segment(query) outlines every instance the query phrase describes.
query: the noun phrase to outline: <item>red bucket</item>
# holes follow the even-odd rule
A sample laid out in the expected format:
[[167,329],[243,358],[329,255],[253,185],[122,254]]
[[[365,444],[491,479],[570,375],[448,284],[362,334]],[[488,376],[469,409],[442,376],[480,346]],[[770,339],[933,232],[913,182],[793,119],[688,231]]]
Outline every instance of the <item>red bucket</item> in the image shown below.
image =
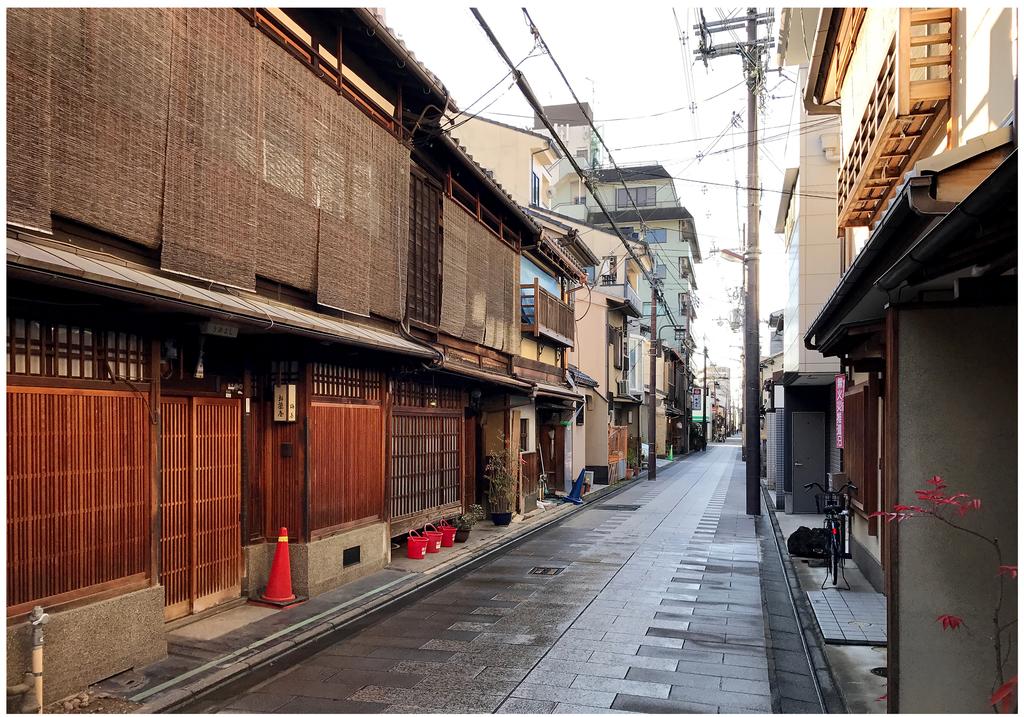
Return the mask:
[[424,559],[428,548],[428,538],[416,534],[416,531],[410,531],[407,540],[407,557],[411,559]]
[[441,543],[443,535],[441,531],[437,530],[431,523],[424,527],[423,533],[427,541],[426,551],[429,553],[436,553],[440,552]]
[[456,532],[456,528],[447,523],[447,521],[442,519],[439,528],[442,534],[441,545],[443,547],[453,547]]

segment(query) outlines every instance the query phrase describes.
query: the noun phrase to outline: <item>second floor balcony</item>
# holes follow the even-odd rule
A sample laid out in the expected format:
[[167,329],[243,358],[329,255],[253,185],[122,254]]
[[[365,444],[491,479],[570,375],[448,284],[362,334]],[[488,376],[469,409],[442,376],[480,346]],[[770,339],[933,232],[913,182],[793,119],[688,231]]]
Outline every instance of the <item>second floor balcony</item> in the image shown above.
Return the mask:
[[536,282],[520,285],[520,305],[521,329],[523,333],[539,339],[543,338],[566,347],[573,347],[575,324],[573,308],[543,288]]
[[944,126],[949,115],[953,76],[953,59],[955,55],[953,9],[901,8],[897,29],[881,62],[881,67],[859,125],[851,129],[854,134],[853,141],[840,167],[838,178],[838,227],[869,226],[875,221],[905,174],[924,153]]
[[635,318],[639,318],[642,314],[642,303],[639,296],[629,283],[606,283],[606,279],[603,278],[598,284],[595,289],[604,294],[625,301],[624,308],[627,314]]

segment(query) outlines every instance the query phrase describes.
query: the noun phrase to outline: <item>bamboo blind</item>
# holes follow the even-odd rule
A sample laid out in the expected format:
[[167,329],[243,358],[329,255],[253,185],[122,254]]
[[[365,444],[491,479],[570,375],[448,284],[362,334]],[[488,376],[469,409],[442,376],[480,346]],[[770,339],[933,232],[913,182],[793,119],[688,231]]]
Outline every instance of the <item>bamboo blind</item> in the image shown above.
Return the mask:
[[50,210],[53,204],[50,176],[52,156],[50,138],[53,119],[50,78],[53,55],[51,51],[51,34],[52,12],[29,8],[9,8],[7,15],[7,221],[49,231],[51,227]]
[[255,288],[255,247],[257,239],[257,176],[260,153],[258,123],[260,36],[240,14],[227,8],[212,9],[190,8],[180,11],[182,31],[175,34],[171,72],[170,114],[167,135],[167,164],[161,268],[249,289]]
[[413,173],[410,184],[410,243],[409,248],[407,304],[409,318],[437,327],[440,319],[442,260],[441,190],[423,177]]
[[113,581],[146,574],[150,568],[151,502],[150,425],[145,401],[139,393],[123,391],[98,391],[9,386],[7,394],[7,499],[8,607],[34,602],[60,602],[46,599],[95,592]]
[[53,186],[53,211],[151,248],[160,246],[172,39],[176,34],[175,10],[164,8],[79,9],[46,10],[52,15],[52,61],[50,79],[54,103],[50,138],[53,155],[59,162],[49,173]]

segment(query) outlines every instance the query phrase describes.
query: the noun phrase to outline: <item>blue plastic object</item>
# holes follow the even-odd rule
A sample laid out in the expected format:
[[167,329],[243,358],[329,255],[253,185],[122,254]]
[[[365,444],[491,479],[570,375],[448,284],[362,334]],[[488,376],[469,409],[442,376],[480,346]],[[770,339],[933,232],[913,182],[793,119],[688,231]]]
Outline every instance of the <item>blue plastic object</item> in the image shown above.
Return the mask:
[[584,502],[581,498],[582,491],[584,484],[584,479],[585,469],[580,472],[578,477],[574,482],[570,494],[562,498],[562,501],[580,505]]

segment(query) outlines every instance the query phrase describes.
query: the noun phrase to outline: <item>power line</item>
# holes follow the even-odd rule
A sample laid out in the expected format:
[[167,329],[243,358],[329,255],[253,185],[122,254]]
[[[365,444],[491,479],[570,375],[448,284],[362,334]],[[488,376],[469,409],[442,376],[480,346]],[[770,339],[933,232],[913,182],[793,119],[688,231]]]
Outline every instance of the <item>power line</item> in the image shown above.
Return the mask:
[[470,10],[499,54],[509,67],[513,69],[513,75],[526,100],[536,112],[538,117],[549,131],[576,173],[585,184],[614,230],[620,241],[645,277],[649,279],[649,273],[638,255],[623,236],[617,224],[599,197],[589,176],[581,169],[576,160],[554,128],[522,72],[514,66],[511,60],[489,26],[477,8],[470,8]]
[[[536,40],[545,51],[558,73],[569,90],[571,95],[579,108],[583,110],[582,104],[561,67],[558,63],[527,10],[522,8],[524,15]],[[588,113],[582,112],[597,139],[605,149],[608,154],[608,158],[620,177],[620,181],[638,215],[642,227],[646,231],[647,227],[633,198],[630,189],[621,178],[622,174],[621,170],[615,162],[610,149],[591,119]],[[664,297],[657,285],[657,279],[653,277],[647,277],[645,271],[645,276],[657,296],[665,305],[674,326],[678,325],[675,319],[671,314]],[[648,252],[653,254],[648,246]],[[647,246],[645,241],[642,245]]]

